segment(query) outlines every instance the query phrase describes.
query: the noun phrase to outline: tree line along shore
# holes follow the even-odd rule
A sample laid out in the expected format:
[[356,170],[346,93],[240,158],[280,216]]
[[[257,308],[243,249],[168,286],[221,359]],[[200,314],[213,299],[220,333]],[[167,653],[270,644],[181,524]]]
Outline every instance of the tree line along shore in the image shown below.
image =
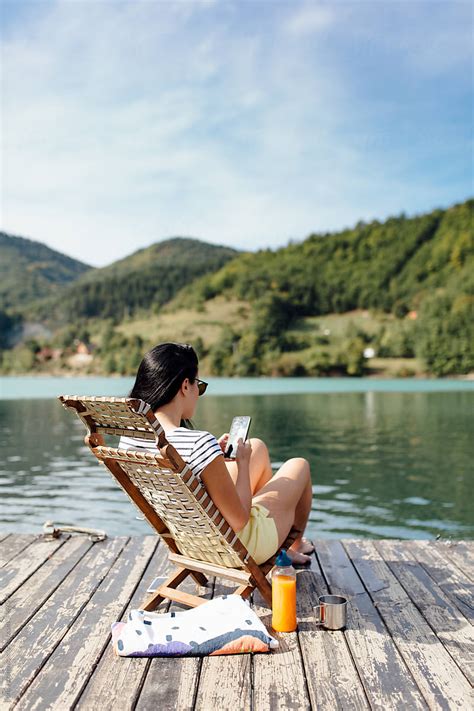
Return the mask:
[[[384,221],[360,222],[353,228],[336,233],[314,234],[280,249],[243,252],[190,239],[176,238],[160,242],[101,269],[86,267],[35,242],[1,234],[0,255],[3,263],[20,250],[24,273],[9,274],[16,287],[0,289],[0,370],[1,374],[42,373],[133,374],[146,349],[163,340],[192,342],[201,358],[201,371],[216,376],[329,376],[430,377],[467,376],[474,371],[474,199],[412,218],[402,214]],[[47,281],[48,272],[54,274],[54,258],[62,259],[63,281]]]

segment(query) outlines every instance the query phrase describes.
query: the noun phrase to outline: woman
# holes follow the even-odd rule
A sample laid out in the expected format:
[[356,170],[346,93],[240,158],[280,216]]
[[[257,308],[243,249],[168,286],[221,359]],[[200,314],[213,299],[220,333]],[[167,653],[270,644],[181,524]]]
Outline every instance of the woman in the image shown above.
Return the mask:
[[[312,491],[309,463],[303,458],[293,458],[284,463],[273,477],[268,451],[262,440],[253,438],[246,442],[239,440],[235,460],[225,460],[224,455],[228,434],[223,435],[219,440],[207,432],[190,429],[190,421],[196,408],[198,397],[205,392],[207,385],[198,378],[198,357],[190,345],[162,342],[145,355],[140,365],[130,397],[142,399],[150,405],[164,430],[168,441],[174,446],[183,459],[202,480],[211,498],[258,564],[263,563],[275,553],[285,540],[292,526],[301,532],[289,552],[295,564],[307,564],[314,546],[302,536],[311,510]],[[151,447],[146,442],[122,436],[119,447],[124,448]]]

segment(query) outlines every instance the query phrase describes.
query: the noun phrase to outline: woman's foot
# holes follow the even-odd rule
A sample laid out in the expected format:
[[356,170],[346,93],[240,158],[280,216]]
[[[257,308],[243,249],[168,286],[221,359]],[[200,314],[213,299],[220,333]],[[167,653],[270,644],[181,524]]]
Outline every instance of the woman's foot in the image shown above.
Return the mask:
[[299,542],[298,541],[298,546],[297,550],[301,553],[308,554],[313,553],[315,549],[313,543],[308,539],[304,537],[303,536]]
[[301,565],[305,565],[310,563],[311,559],[310,555],[314,550],[314,546],[311,541],[303,537],[293,543],[293,545],[288,549],[288,553],[294,564]]
[[301,553],[290,548],[287,552],[292,561],[293,565],[306,565],[310,564],[311,560],[311,556]]

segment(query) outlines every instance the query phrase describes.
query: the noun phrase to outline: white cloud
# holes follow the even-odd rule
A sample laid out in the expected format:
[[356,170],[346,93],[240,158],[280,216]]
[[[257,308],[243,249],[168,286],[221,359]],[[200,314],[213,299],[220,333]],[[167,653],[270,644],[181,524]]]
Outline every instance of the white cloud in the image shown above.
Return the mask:
[[[336,20],[336,10],[326,4],[318,2],[305,3],[289,16],[285,21],[283,29],[291,35],[299,36],[309,34],[317,33],[325,30],[334,24]],[[342,6],[338,9],[342,11]]]
[[[143,2],[69,2],[61,0],[35,16],[3,39],[2,149],[3,153],[3,229],[43,241],[60,250],[94,264],[104,264],[167,236],[186,235],[244,248],[282,244],[313,231],[334,229],[407,209],[424,199],[427,209],[443,200],[442,186],[415,184],[406,179],[404,167],[417,156],[398,152],[386,120],[394,114],[390,91],[373,108],[360,104],[342,51],[352,37],[363,40],[368,17],[357,13],[362,4],[343,8],[318,4],[278,4],[278,12],[270,13],[273,3]],[[308,30],[319,32],[317,44],[294,41]],[[337,43],[325,44],[324,35],[330,28]],[[414,43],[412,24],[404,34]]]

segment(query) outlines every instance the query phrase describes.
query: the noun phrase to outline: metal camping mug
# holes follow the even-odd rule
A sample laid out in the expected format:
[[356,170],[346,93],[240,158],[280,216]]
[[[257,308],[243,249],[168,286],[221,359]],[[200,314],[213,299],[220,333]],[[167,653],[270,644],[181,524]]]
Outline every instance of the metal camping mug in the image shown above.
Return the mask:
[[347,613],[347,598],[337,595],[325,595],[318,598],[319,604],[314,608],[316,616],[316,623],[321,625],[330,630],[340,630],[346,627]]

